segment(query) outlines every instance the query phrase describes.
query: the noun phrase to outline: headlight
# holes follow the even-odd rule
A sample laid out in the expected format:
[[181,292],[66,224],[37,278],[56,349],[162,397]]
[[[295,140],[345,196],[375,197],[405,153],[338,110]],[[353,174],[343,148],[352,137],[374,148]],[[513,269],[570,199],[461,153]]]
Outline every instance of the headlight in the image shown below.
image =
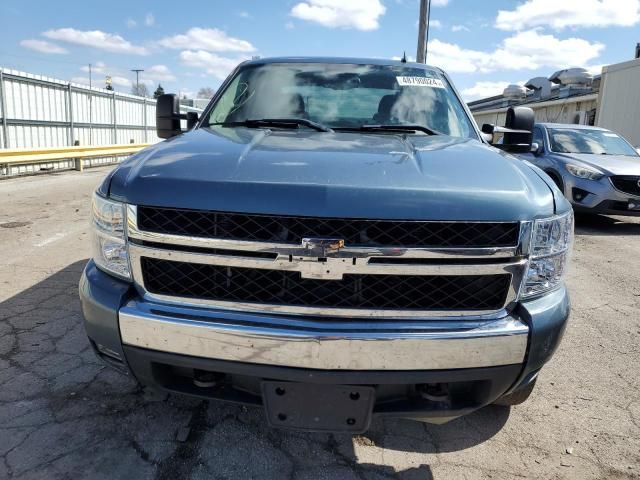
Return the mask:
[[534,223],[531,250],[531,255],[522,296],[529,297],[541,294],[549,291],[560,285],[565,274],[573,242],[573,228],[574,224],[573,211],[547,219],[538,220]]
[[92,228],[93,258],[97,266],[104,270],[121,278],[131,280],[130,266],[125,234],[125,208],[124,204],[106,199],[94,193],[92,204]]
[[593,168],[582,166],[567,164],[566,167],[569,173],[574,176],[579,178],[591,180],[597,180],[601,179],[604,175],[603,173]]

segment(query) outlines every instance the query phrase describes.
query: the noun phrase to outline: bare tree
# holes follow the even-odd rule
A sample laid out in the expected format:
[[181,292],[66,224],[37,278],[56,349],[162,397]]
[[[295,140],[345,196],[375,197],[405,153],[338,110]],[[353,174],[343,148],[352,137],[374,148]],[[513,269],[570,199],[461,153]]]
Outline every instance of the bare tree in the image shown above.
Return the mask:
[[142,83],[132,86],[131,93],[138,96],[147,97],[149,96],[148,88],[146,84]]
[[215,93],[214,89],[210,87],[203,87],[201,88],[200,88],[197,94],[197,98],[209,99],[212,98]]

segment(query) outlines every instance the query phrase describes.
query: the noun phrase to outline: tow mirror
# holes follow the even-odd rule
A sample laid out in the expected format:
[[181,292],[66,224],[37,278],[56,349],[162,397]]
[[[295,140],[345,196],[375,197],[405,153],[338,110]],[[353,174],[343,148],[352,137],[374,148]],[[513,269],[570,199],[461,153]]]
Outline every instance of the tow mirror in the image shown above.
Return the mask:
[[535,119],[533,110],[527,107],[509,107],[506,118],[505,127],[499,127],[489,124],[482,125],[482,132],[491,134],[500,133],[504,133],[501,143],[492,143],[493,146],[512,153],[528,153],[532,151],[532,146],[533,130]]
[[180,122],[181,118],[179,100],[175,94],[164,94],[157,97],[156,112],[156,126],[158,138],[170,138],[178,135],[182,133]]
[[482,133],[493,135],[495,127],[495,125],[486,123],[484,124],[483,124],[481,129]]
[[178,135],[182,133],[181,124],[181,120],[187,120],[187,129],[192,129],[197,123],[199,115],[195,112],[189,112],[185,114],[180,114],[180,105],[178,97],[174,94],[165,94],[158,97],[156,107],[156,126],[158,138],[170,138]]
[[482,138],[487,142],[491,144],[493,141],[494,135],[493,137],[494,125],[492,124],[483,124],[481,128]]
[[186,116],[187,124],[187,129],[190,129],[189,130],[195,126],[198,120],[198,114],[195,112],[187,112]]

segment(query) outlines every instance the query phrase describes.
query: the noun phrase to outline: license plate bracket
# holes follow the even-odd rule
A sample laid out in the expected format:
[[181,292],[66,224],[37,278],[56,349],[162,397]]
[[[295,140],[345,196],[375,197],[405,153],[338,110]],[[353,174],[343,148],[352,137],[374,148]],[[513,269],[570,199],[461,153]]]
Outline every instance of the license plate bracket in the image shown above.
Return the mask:
[[305,431],[362,433],[367,430],[370,424],[375,397],[374,387],[362,386],[311,384],[288,382],[263,381],[261,385],[264,405],[268,421],[272,426]]

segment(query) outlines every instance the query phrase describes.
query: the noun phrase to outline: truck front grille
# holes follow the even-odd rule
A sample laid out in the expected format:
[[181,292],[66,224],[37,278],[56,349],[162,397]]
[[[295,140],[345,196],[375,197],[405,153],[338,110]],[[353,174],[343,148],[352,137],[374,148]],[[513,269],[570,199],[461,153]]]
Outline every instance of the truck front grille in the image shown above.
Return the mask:
[[616,189],[623,192],[631,195],[640,196],[640,176],[612,176],[611,181]]
[[387,220],[367,220],[247,214],[138,206],[138,226],[141,230],[162,234],[244,241],[258,241],[300,244],[304,237],[331,237],[343,239],[346,245],[357,246],[429,247],[440,248],[465,248],[508,247],[517,245],[520,226],[518,222],[497,223],[479,222],[442,222]]
[[476,275],[390,275],[345,274],[342,280],[325,280],[303,279],[298,272],[232,267],[174,261],[142,257],[141,261],[144,284],[147,290],[153,294],[220,301],[313,307],[420,310],[499,310],[505,303],[511,279],[510,274]]

